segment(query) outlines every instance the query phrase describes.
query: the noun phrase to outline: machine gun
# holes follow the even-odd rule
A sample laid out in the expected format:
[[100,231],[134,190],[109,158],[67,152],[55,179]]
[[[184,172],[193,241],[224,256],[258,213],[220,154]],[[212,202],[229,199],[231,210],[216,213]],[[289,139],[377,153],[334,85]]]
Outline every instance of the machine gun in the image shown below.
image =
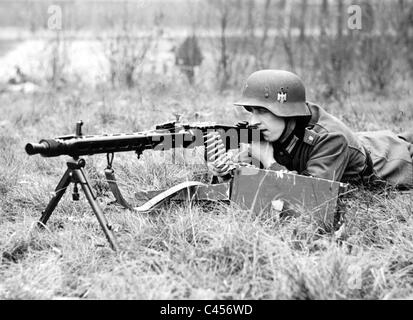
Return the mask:
[[153,130],[124,134],[82,135],[82,120],[76,123],[76,133],[51,139],[44,139],[37,143],[28,143],[24,149],[30,155],[39,154],[45,157],[55,157],[65,155],[72,157],[67,162],[67,169],[56,187],[54,194],[41,216],[38,225],[44,227],[69,185],[74,184],[72,197],[74,201],[79,199],[78,185],[80,185],[113,250],[119,250],[112,228],[105,217],[90,184],[84,169],[86,162],[81,156],[99,154],[106,154],[108,163],[105,174],[111,190],[119,204],[136,212],[150,212],[165,200],[199,200],[230,201],[257,214],[269,208],[282,214],[310,212],[314,220],[330,229],[333,225],[339,196],[348,192],[348,184],[286,172],[281,171],[264,170],[251,166],[232,166],[231,171],[231,179],[223,183],[207,184],[195,181],[184,182],[169,189],[134,194],[137,198],[148,201],[141,206],[133,208],[123,197],[117,185],[112,164],[115,152],[134,151],[140,156],[144,150],[167,150],[181,147],[186,148],[205,147],[205,160],[211,153],[207,145],[212,133],[220,140],[221,149],[217,153],[239,148],[240,144],[263,140],[261,131],[245,122],[234,125],[222,125],[211,123],[198,123],[184,124],[177,122],[171,122],[159,125]]
[[185,148],[191,148],[204,146],[205,142],[205,135],[209,132],[219,131],[224,134],[226,150],[235,148],[239,148],[239,143],[251,143],[252,140],[258,140],[262,137],[260,131],[246,122],[242,122],[234,126],[211,123],[204,123],[182,124],[175,122],[171,122],[155,126],[157,129],[142,132],[113,134],[91,135],[83,135],[81,129],[83,122],[79,121],[76,125],[76,133],[73,135],[66,135],[51,139],[43,139],[38,143],[28,143],[25,147],[26,152],[30,155],[39,154],[44,157],[55,157],[63,155],[67,155],[76,158],[86,155],[103,154],[109,154],[119,152],[134,151],[140,156],[144,150],[167,150],[180,147]]
[[[230,149],[239,148],[240,143],[249,143],[262,139],[260,131],[246,122],[239,123],[235,125],[223,125],[212,123],[197,123],[185,124],[178,122],[170,122],[159,125],[153,130],[131,133],[92,135],[82,135],[82,129],[83,121],[77,121],[75,134],[67,135],[51,139],[43,139],[38,143],[28,143],[25,147],[27,154],[32,155],[39,154],[44,157],[55,157],[65,155],[72,157],[67,162],[67,169],[56,188],[54,194],[40,218],[39,225],[44,227],[69,185],[73,182],[73,200],[79,200],[78,184],[82,188],[91,207],[99,222],[101,227],[113,249],[118,251],[118,246],[112,232],[112,228],[105,217],[90,184],[84,169],[87,161],[80,156],[100,154],[106,154],[108,163],[105,173],[108,182],[117,202],[128,208],[132,208],[123,197],[117,185],[112,166],[114,153],[131,151],[136,152],[139,157],[144,150],[167,150],[177,148],[191,148],[205,146],[208,133],[219,131],[226,152]],[[193,182],[184,186],[179,186],[174,190],[159,195],[145,207],[153,207],[154,203],[172,195],[183,188],[187,188],[202,184]],[[205,147],[205,158],[207,158],[207,152]]]

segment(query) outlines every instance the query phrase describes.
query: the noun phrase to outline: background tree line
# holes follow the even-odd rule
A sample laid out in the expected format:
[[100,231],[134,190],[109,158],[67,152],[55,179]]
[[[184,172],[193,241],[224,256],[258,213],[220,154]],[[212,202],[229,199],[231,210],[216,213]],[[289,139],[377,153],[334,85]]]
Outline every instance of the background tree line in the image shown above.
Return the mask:
[[[178,46],[184,36],[196,36],[201,52],[210,59],[204,59],[194,76],[194,84],[204,84],[222,91],[238,87],[247,74],[255,70],[265,68],[285,68],[301,74],[305,79],[318,85],[316,95],[340,100],[353,90],[365,90],[380,94],[387,94],[412,78],[413,66],[413,1],[405,0],[378,1],[366,0],[355,1],[341,0],[263,0],[123,1],[59,1],[63,14],[63,30],[51,38],[59,47],[63,40],[87,34],[104,41],[111,66],[110,81],[114,86],[116,77],[123,77],[121,82],[129,87],[139,85],[137,79],[143,75],[139,66],[145,65],[145,58],[151,46],[163,39],[175,41]],[[47,30],[47,7],[53,3],[49,1],[19,2],[2,1],[0,5],[0,27],[15,27],[29,31],[35,36]],[[350,5],[360,5],[362,12],[362,30],[349,30],[347,23],[349,16],[347,10]]]

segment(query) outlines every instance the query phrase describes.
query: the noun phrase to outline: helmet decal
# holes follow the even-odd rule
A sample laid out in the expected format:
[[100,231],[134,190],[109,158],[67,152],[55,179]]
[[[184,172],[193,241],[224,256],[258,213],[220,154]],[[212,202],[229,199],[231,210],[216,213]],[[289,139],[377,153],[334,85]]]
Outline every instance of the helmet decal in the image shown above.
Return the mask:
[[285,92],[283,88],[281,88],[277,95],[277,101],[280,101],[278,102],[283,103],[287,101],[287,92]]

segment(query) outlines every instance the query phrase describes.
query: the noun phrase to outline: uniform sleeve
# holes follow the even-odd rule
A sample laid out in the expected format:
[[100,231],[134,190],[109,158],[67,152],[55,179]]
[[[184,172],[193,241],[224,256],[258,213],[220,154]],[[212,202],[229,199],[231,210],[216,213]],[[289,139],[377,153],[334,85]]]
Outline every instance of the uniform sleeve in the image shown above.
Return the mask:
[[336,181],[340,181],[344,173],[349,161],[349,152],[347,140],[342,134],[336,133],[327,133],[320,136],[317,140],[309,154],[309,159],[307,162],[307,167],[302,174]]

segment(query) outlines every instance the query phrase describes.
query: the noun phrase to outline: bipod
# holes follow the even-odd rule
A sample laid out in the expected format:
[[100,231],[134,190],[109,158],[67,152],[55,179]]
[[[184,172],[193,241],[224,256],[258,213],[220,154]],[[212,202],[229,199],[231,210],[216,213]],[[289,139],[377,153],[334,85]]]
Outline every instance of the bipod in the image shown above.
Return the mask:
[[72,183],[74,184],[73,195],[73,200],[78,200],[79,196],[77,184],[80,184],[93,211],[96,216],[103,231],[113,250],[118,251],[119,249],[111,227],[103,213],[103,212],[98,203],[85,173],[84,168],[86,163],[84,159],[79,159],[71,158],[67,163],[67,169],[57,186],[55,190],[54,195],[43,212],[38,224],[39,226],[43,227],[47,222],[69,185]]

